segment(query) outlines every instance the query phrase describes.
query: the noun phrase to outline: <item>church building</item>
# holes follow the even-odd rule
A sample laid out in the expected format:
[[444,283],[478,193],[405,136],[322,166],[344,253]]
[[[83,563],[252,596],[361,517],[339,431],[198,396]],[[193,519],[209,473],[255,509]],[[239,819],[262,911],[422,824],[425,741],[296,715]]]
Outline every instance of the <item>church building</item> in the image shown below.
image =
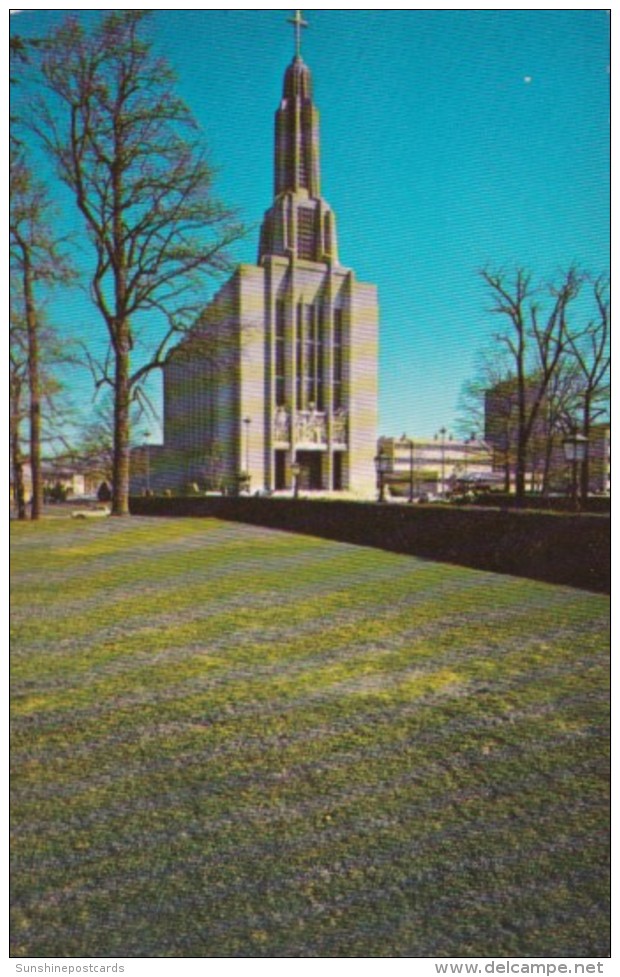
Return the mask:
[[306,26],[298,11],[294,20],[297,52],[284,74],[282,98],[275,116],[274,199],[262,222],[257,264],[242,264],[217,293],[190,334],[170,353],[164,371],[164,448],[159,450],[155,487],[177,488],[193,481],[202,489],[231,483],[242,473],[250,478],[249,492],[290,490],[297,478],[299,489],[374,494],[376,479],[373,461],[376,447],[378,306],[375,286],[357,281],[354,272],[339,263],[335,215],[320,193],[319,115],[313,101],[311,73],[300,54],[301,27]]

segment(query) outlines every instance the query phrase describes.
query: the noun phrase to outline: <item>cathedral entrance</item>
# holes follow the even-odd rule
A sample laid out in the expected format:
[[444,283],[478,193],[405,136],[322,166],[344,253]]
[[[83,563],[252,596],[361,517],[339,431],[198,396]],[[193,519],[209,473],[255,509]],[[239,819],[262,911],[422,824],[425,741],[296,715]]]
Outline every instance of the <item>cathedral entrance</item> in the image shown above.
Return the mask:
[[335,452],[333,455],[333,487],[334,491],[339,491],[344,488],[343,477],[343,455],[339,452]]
[[297,460],[301,467],[299,482],[300,489],[308,491],[315,490],[319,490],[323,488],[322,475],[322,453],[314,451],[297,451]]
[[286,451],[280,450],[275,450],[275,482],[274,487],[276,491],[283,490],[286,488]]

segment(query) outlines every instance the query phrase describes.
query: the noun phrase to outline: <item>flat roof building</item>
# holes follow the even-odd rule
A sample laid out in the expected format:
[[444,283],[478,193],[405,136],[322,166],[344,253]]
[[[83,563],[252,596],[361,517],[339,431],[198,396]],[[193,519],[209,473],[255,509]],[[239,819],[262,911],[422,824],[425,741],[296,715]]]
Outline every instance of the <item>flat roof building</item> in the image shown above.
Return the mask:
[[380,438],[377,445],[379,454],[387,458],[384,475],[386,484],[390,494],[417,498],[423,495],[445,496],[457,486],[466,487],[468,483],[472,485],[496,485],[498,479],[493,470],[493,459],[491,449],[484,441],[473,437],[463,441],[452,438],[446,430],[431,438],[417,438],[404,435],[400,438]]

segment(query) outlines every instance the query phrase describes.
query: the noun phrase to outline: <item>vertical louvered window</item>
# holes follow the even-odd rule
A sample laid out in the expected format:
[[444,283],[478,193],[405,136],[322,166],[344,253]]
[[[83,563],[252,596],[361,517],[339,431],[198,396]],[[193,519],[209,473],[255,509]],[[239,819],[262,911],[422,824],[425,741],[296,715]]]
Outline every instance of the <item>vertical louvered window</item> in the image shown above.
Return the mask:
[[316,406],[316,381],[317,343],[317,319],[314,306],[307,304],[304,308],[305,332],[305,402],[308,407],[311,403]]
[[300,207],[298,210],[298,240],[297,253],[299,258],[309,260],[313,260],[315,251],[314,242],[314,211],[306,207]]
[[322,412],[325,408],[324,397],[324,340],[326,329],[326,323],[327,319],[325,305],[320,306],[320,314],[318,317],[316,339],[316,362],[315,379],[316,387],[315,398],[318,410]]
[[296,350],[295,354],[296,358],[296,409],[299,410],[303,409],[303,321],[303,306],[300,302],[297,306],[296,337]]
[[285,403],[285,335],[286,313],[285,303],[280,299],[276,303],[275,355],[275,390],[276,406],[283,406]]
[[306,161],[306,156],[303,145],[300,149],[298,165],[298,178],[299,186],[306,188],[308,187],[308,175]]
[[337,308],[334,312],[333,360],[333,409],[340,409],[343,405],[342,391],[343,373],[343,330],[342,311]]

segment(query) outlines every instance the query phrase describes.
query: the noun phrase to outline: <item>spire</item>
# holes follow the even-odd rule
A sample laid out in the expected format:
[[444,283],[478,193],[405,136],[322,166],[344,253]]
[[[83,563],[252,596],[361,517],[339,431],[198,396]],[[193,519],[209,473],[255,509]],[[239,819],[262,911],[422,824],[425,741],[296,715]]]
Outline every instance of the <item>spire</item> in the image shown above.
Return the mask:
[[269,254],[292,255],[315,261],[336,260],[335,224],[333,215],[320,194],[319,113],[313,103],[312,80],[310,70],[301,58],[301,32],[307,25],[299,10],[287,22],[293,24],[295,36],[295,57],[285,70],[282,99],[275,118],[274,205],[266,215],[261,234],[259,260]]
[[288,190],[297,191],[304,188],[311,197],[318,197],[320,193],[319,162],[319,115],[312,101],[312,82],[310,70],[301,58],[301,30],[308,26],[298,9],[295,16],[286,20],[293,25],[295,34],[295,57],[286,70],[284,78],[283,97],[276,118],[275,196]]

